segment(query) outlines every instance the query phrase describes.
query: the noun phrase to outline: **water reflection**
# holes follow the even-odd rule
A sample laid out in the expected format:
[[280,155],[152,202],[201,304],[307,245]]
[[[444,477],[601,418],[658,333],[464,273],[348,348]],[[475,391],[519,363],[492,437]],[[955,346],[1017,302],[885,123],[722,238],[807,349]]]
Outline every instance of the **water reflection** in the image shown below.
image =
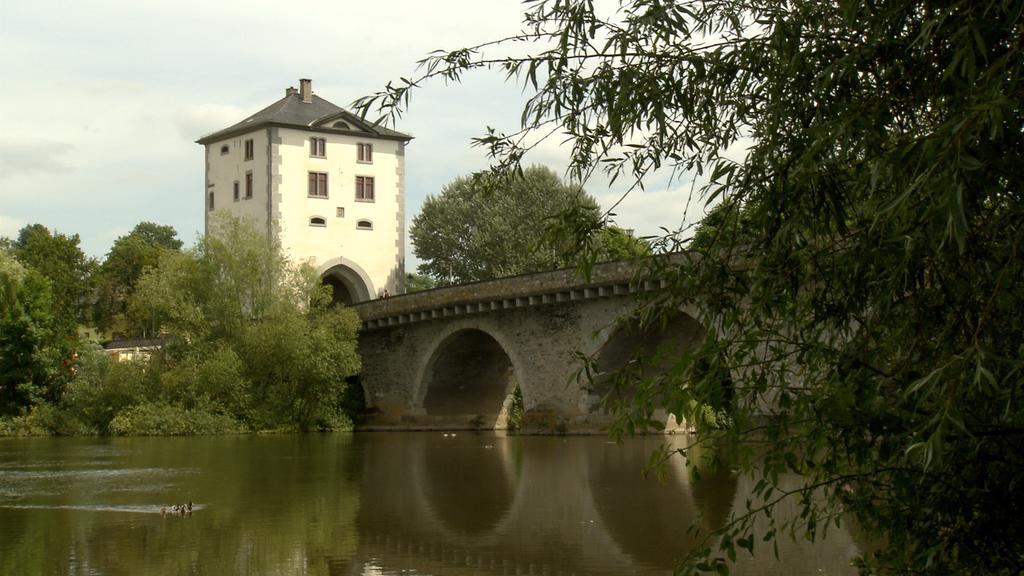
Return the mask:
[[470,534],[479,534],[493,529],[505,515],[511,506],[517,472],[509,443],[502,441],[482,443],[479,438],[467,434],[446,436],[434,434],[419,434],[416,441],[424,446],[417,451],[423,468],[422,486],[426,500],[443,524],[449,529]]
[[[703,474],[696,480],[680,460],[672,463],[663,481],[640,474],[650,453],[663,438],[640,439],[618,446],[601,437],[562,438],[430,433],[360,435],[252,436],[221,438],[0,440],[0,574],[229,574],[420,575],[495,574],[665,574],[695,543],[685,529],[695,520],[705,531],[721,526],[734,506],[746,500],[750,486],[725,474]],[[847,560],[857,549],[842,530],[826,545],[784,544],[780,549],[792,562],[782,566],[764,558],[739,560],[737,573],[778,574],[850,573]],[[198,505],[192,517],[161,517],[159,507],[192,500]]]
[[[726,471],[692,475],[681,457],[669,459],[660,474],[641,474],[649,460],[649,455],[666,441],[660,438],[645,438],[635,441],[640,449],[622,450],[620,446],[607,446],[592,457],[590,463],[590,478],[594,503],[604,525],[618,545],[630,556],[639,562],[669,570],[698,544],[702,535],[688,529],[694,522],[706,533],[721,527],[729,517],[736,490],[736,480]],[[631,494],[631,498],[623,498],[622,493]]]
[[[358,504],[358,474],[351,473],[359,454],[350,450],[351,436],[315,437],[281,436],[178,439],[55,439],[11,440],[0,443],[0,485],[26,486],[28,491],[5,490],[0,499],[0,574],[134,574],[327,573],[304,570],[303,566],[323,564],[340,555],[349,564],[358,546],[353,526]],[[192,517],[161,516],[159,508],[193,500],[199,505]],[[34,461],[42,463],[35,478],[11,478],[11,473]]]

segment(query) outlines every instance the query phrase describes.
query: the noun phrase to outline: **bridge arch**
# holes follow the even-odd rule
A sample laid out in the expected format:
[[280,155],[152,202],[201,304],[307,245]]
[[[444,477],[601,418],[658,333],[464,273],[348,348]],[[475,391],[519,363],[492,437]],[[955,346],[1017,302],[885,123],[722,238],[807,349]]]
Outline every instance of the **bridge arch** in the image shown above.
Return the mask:
[[524,400],[530,394],[523,363],[508,338],[489,321],[466,321],[452,323],[437,336],[427,349],[426,360],[415,372],[415,405],[423,414],[441,427],[461,428],[503,429],[507,427],[507,418],[513,392],[518,385]]
[[[600,345],[595,354],[595,370],[590,391],[590,403],[596,409],[602,401],[609,398],[613,401],[631,399],[634,393],[633,389],[615,390],[614,383],[616,374],[628,377],[630,384],[670,373],[681,355],[698,347],[704,341],[707,331],[695,316],[682,309],[666,316],[661,322],[644,325],[634,317],[628,317],[605,330]],[[676,417],[659,408],[655,413],[655,418],[666,423],[666,430],[671,431],[685,424],[674,421]]]
[[356,263],[343,257],[338,257],[328,261],[319,267],[318,272],[322,284],[330,286],[332,290],[332,304],[342,304],[349,305],[370,300],[375,293],[373,285],[365,271]]

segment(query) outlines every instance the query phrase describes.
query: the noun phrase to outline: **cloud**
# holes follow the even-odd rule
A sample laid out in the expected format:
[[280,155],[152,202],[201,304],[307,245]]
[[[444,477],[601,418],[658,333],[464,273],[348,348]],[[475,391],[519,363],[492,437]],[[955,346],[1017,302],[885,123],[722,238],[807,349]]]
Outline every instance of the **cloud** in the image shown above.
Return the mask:
[[686,184],[661,189],[633,190],[623,199],[621,190],[610,190],[595,194],[599,204],[607,209],[621,200],[611,211],[611,219],[619,227],[634,230],[637,236],[659,236],[665,234],[665,230],[675,231],[703,217],[703,202],[691,196],[690,185]]
[[17,140],[0,140],[0,180],[29,173],[40,172],[53,173],[58,172],[63,173],[73,170],[60,157],[74,148],[71,144],[56,141],[44,140],[31,140],[19,139]]
[[14,238],[19,230],[23,227],[23,223],[12,218],[0,214],[0,237]]
[[207,103],[187,106],[179,111],[174,121],[175,125],[182,136],[189,141],[193,141],[203,136],[226,127],[242,120],[247,116],[247,112],[240,107],[229,105]]

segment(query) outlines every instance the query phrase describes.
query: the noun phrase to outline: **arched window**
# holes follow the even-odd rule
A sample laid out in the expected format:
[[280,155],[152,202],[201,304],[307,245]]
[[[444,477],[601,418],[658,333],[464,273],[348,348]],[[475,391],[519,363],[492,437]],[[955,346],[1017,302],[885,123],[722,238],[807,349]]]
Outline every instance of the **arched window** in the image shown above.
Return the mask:
[[373,230],[373,225],[370,220],[358,220],[356,226],[358,230]]
[[227,145],[222,145],[220,149],[220,154],[223,155],[227,155],[229,152],[229,146]]
[[319,216],[315,216],[310,218],[309,223],[310,226],[322,227],[326,227],[326,218]]
[[341,121],[338,121],[333,123],[332,127],[345,130],[349,130],[351,129],[349,125],[345,122]]

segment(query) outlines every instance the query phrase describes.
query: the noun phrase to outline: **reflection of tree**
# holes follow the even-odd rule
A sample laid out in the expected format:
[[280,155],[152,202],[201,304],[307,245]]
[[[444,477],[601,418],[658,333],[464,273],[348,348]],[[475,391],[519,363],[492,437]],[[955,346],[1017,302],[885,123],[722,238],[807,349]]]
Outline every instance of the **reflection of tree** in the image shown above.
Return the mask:
[[737,491],[737,480],[733,473],[726,467],[720,466],[692,474],[689,483],[692,496],[701,516],[701,521],[699,525],[706,534],[719,529],[725,525],[733,508],[732,495]]
[[158,514],[125,513],[112,520],[111,512],[44,510],[5,511],[2,533],[23,535],[17,542],[0,544],[0,574],[67,574],[97,572],[111,575],[160,574],[330,574],[332,567],[348,564],[359,546],[353,522],[359,507],[357,476],[360,453],[351,449],[352,439],[349,435],[290,436],[125,440],[131,450],[119,467],[190,469],[202,472],[177,474],[174,487],[149,491],[97,493],[92,497],[122,505],[143,503],[155,506],[192,499],[206,507],[189,517],[162,517]]

